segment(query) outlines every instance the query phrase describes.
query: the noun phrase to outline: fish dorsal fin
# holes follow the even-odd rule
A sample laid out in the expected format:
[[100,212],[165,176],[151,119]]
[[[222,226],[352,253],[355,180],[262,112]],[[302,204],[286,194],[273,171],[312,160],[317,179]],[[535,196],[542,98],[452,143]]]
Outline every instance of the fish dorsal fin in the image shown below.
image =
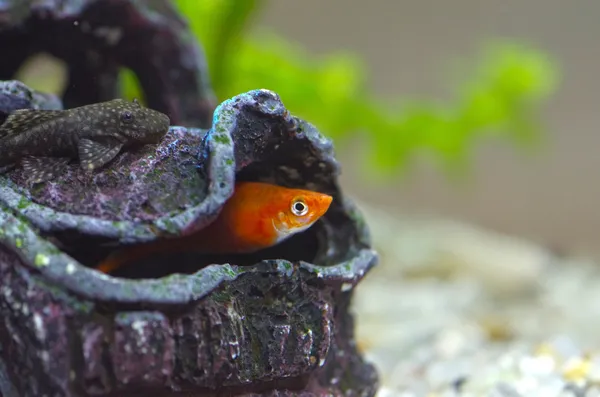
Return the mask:
[[13,135],[17,135],[25,131],[32,129],[41,124],[60,117],[62,115],[62,111],[58,110],[44,110],[24,109],[20,109],[13,112],[9,115],[4,123],[0,125],[0,139]]

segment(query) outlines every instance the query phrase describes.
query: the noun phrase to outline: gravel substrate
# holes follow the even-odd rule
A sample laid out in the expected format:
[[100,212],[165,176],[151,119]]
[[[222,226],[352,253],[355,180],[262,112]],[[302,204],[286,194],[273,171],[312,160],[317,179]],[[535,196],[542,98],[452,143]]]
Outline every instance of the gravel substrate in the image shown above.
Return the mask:
[[379,369],[382,386],[378,396],[482,396],[497,397],[538,396],[542,397],[600,396],[600,291],[600,266],[590,260],[558,258],[549,251],[532,243],[448,221],[418,218],[395,219],[385,212],[360,203],[371,227],[375,245],[382,255],[381,264],[359,285],[354,305],[359,343],[365,354]]

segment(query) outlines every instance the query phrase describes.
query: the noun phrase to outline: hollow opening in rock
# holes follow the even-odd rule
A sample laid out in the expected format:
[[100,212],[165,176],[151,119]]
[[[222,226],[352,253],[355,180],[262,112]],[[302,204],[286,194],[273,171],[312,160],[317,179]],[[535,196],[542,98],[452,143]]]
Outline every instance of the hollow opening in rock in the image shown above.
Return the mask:
[[[148,258],[132,262],[123,267],[112,272],[112,276],[136,279],[147,278],[160,278],[176,273],[191,274],[209,265],[216,264],[227,264],[243,266],[253,265],[263,260],[278,259],[284,259],[292,262],[303,261],[314,263],[321,248],[318,241],[323,241],[319,234],[324,233],[324,228],[321,222],[317,222],[313,227],[286,240],[275,246],[248,254],[210,255],[190,252],[153,254]],[[72,244],[61,247],[63,251],[73,257],[81,263],[92,268],[109,255],[116,250],[88,244]]]
[[46,52],[39,52],[31,55],[21,64],[14,75],[9,77],[22,82],[29,87],[40,92],[60,96],[67,87],[68,69],[66,62]]
[[[111,273],[111,276],[135,279],[150,278],[161,278],[175,273],[192,274],[207,266],[214,264],[228,264],[242,266],[252,265],[264,260],[284,259],[291,262],[304,261],[317,264],[326,251],[327,233],[326,219],[321,219],[306,231],[295,235],[274,246],[248,254],[234,254],[218,255],[187,252],[152,254],[147,258],[131,262]],[[66,253],[85,265],[94,268],[111,254],[124,247],[107,246],[105,241],[95,241],[70,235],[55,235],[49,239]],[[257,180],[255,171],[261,169],[252,165],[236,176],[236,180]]]

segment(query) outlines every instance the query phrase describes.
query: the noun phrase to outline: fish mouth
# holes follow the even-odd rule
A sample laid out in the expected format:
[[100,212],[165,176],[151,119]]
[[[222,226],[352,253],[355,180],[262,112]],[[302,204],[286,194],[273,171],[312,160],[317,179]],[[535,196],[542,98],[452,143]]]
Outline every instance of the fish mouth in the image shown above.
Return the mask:
[[168,129],[171,123],[169,116],[163,113],[160,116],[161,121],[161,125],[165,126],[164,128]]
[[143,136],[138,141],[143,144],[156,144],[160,143],[169,131],[170,125],[170,119],[165,114],[160,118],[159,122],[154,125],[147,135]]
[[329,209],[333,200],[333,196],[323,194],[321,198],[320,199],[321,207],[321,211],[319,211],[319,218],[325,215]]

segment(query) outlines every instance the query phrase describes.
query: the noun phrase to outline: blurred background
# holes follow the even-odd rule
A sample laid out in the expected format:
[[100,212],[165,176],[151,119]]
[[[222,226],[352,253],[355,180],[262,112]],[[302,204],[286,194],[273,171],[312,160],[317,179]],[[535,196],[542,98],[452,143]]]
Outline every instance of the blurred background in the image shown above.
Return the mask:
[[448,73],[455,58],[474,58],[477,50],[489,40],[501,38],[530,43],[551,56],[559,63],[562,72],[559,84],[540,111],[544,129],[544,142],[534,154],[523,155],[497,140],[482,139],[474,149],[471,174],[459,184],[451,181],[425,161],[414,162],[405,180],[389,178],[384,186],[373,186],[358,177],[351,150],[342,151],[344,187],[359,197],[374,203],[385,204],[387,209],[404,213],[425,212],[463,220],[504,232],[515,234],[563,249],[600,256],[598,237],[600,230],[600,213],[597,209],[600,187],[595,175],[600,166],[599,146],[600,104],[600,49],[595,42],[599,34],[600,1],[588,0],[566,2],[558,0],[504,1],[489,0],[417,1],[377,0],[370,1],[352,0],[280,0],[269,2],[261,15],[258,25],[267,26],[288,39],[301,43],[312,54],[324,54],[341,48],[354,51],[364,58],[369,70],[367,81],[381,98],[448,98]]
[[[595,330],[600,316],[599,236],[600,214],[597,210],[600,188],[595,176],[599,168],[600,82],[600,48],[595,44],[600,30],[600,2],[589,0],[566,2],[558,0],[426,0],[412,1],[390,0],[280,0],[268,2],[254,24],[256,32],[268,29],[301,46],[314,58],[345,50],[362,58],[364,80],[374,97],[392,104],[403,121],[366,125],[364,138],[333,134],[343,167],[342,186],[356,198],[366,214],[382,262],[358,288],[354,303],[359,344],[381,372],[381,396],[600,396],[600,347]],[[362,159],[368,138],[389,142],[389,151],[408,160],[400,165],[387,161],[370,169]],[[430,119],[462,119],[470,105],[473,114],[482,115],[496,106],[505,109],[501,116],[477,123],[437,124]],[[436,148],[436,140],[395,140],[396,134],[434,135],[450,139]],[[486,127],[505,126],[501,133],[485,135]],[[374,144],[373,157],[386,155],[383,146]],[[317,120],[313,120],[326,135],[330,131]],[[460,172],[451,172],[458,158]],[[503,50],[493,45],[510,43]],[[451,136],[462,142],[453,146]]]

